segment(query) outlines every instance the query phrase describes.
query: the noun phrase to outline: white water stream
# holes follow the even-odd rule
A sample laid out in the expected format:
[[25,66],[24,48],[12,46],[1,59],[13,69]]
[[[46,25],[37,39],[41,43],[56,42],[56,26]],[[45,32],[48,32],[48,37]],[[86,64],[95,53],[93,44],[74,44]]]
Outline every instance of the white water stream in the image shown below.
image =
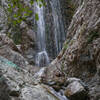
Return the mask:
[[45,35],[45,27],[44,14],[44,7],[42,6],[43,7],[39,7],[39,6],[36,2],[35,7],[35,11],[38,15],[39,19],[37,22],[37,35],[38,45],[39,51],[36,56],[36,62],[37,66],[40,66],[41,67],[46,65],[49,64],[49,59],[46,49]]
[[[56,55],[61,51],[63,44],[64,41],[66,36],[65,37],[64,26],[62,19],[63,18],[61,12],[60,4],[59,0],[51,0],[49,1],[50,3],[49,5],[51,8],[52,21],[52,25],[51,27],[53,28],[50,29],[49,27],[49,31],[51,31],[54,37],[53,36],[53,44],[55,47],[50,48],[49,46],[47,49],[47,45],[51,42],[52,38],[52,37],[49,36],[49,33],[46,33],[46,25],[50,23],[51,23],[51,22],[46,23],[45,19],[47,19],[45,18],[50,16],[45,16],[45,8],[44,6],[40,7],[39,6],[36,2],[35,5],[35,13],[37,13],[39,18],[40,19],[36,22],[37,26],[37,40],[38,50],[36,56],[35,60],[36,59],[35,63],[36,61],[36,65],[41,67],[46,66],[50,63],[50,59],[48,49],[52,49],[52,52],[50,53],[54,54],[56,51]],[[46,40],[46,36],[48,35],[50,39],[48,40]],[[50,30],[52,29],[54,30],[52,31]]]

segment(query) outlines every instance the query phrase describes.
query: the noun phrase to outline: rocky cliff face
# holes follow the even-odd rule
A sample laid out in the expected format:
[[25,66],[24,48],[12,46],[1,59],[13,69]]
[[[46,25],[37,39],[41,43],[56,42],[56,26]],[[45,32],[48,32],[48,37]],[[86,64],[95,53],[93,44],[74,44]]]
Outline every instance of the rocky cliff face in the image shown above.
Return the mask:
[[2,5],[2,1],[0,1],[0,28],[0,32],[4,33],[7,28],[6,24],[7,20],[6,14],[2,6],[1,5]]
[[[63,52],[62,58],[61,56],[62,61],[61,59],[62,64],[65,64],[67,66],[68,75],[75,75],[79,76],[78,75],[84,76],[86,71],[84,71],[85,69],[81,66],[85,66],[86,69],[87,67],[87,71],[91,73],[93,72],[90,72],[90,68],[95,74],[97,64],[95,63],[99,55],[98,53],[99,49],[98,47],[99,47],[99,16],[99,1],[87,1],[85,0],[82,4],[77,10],[74,16],[73,17],[71,24],[69,27],[67,35],[67,40],[64,45]],[[78,69],[81,71],[80,73],[77,73]],[[72,68],[72,69],[71,71],[69,68],[69,67]],[[74,70],[75,71],[74,74],[72,70]],[[80,70],[81,67],[83,70]],[[86,65],[87,65],[89,66],[86,67]],[[64,63],[62,62],[64,61]],[[59,60],[59,57],[58,58]],[[96,64],[93,64],[94,63]],[[83,74],[82,72],[83,71]]]
[[[41,76],[39,82],[37,82],[39,78],[38,79],[36,75],[34,80],[33,74],[37,69],[29,64],[27,60],[20,54],[20,51],[12,41],[4,35],[0,35],[0,78],[0,99],[5,100],[34,100],[46,100],[67,100],[63,98],[61,99],[58,95],[54,95],[57,93],[52,92],[51,88],[50,88],[46,85],[40,84],[40,82],[47,84],[63,94],[62,90],[66,96],[70,98],[70,100],[99,100],[100,98],[100,1],[98,0],[69,0],[67,1],[63,0],[59,2],[61,2],[62,6],[62,15],[65,16],[63,20],[65,20],[66,27],[67,33],[67,38],[65,42],[62,50],[58,56],[50,65],[46,70]],[[25,35],[24,39],[28,37],[27,44],[25,40],[25,42],[23,46],[23,52],[25,48],[26,50],[25,54],[26,53],[28,53],[27,50],[28,47],[34,46],[33,42],[31,45],[31,40],[33,41],[31,37],[31,32],[34,33],[33,31],[28,28],[27,28],[26,24],[22,24],[22,28],[23,34],[28,32],[30,34]],[[76,77],[81,79],[72,78],[68,78],[70,77]],[[67,15],[68,12],[73,15]],[[43,70],[42,70],[39,71],[40,75]],[[8,58],[12,62],[7,61]],[[69,4],[71,4],[66,6],[67,2]],[[28,57],[30,58],[31,52]],[[20,68],[15,65],[16,63]],[[63,7],[66,7],[64,11]],[[70,27],[67,29],[68,25]],[[1,17],[3,13],[1,13]],[[1,26],[3,25],[5,24],[1,24]],[[82,79],[84,83],[81,81]],[[15,64],[12,63],[13,61]]]
[[[55,67],[56,71],[58,68],[58,72],[60,72],[68,77],[78,77],[85,81],[89,87],[90,93],[89,91],[90,96],[90,100],[99,100],[100,98],[100,90],[98,89],[99,85],[98,82],[99,84],[100,64],[100,9],[100,1],[98,0],[83,0],[79,5],[77,9],[76,8],[76,12],[73,17],[70,25],[68,29],[66,42],[65,43],[63,49],[51,66],[53,66],[52,68],[48,68],[52,70],[53,67]],[[78,2],[79,2],[79,0],[75,1]],[[54,74],[53,78],[55,76]]]

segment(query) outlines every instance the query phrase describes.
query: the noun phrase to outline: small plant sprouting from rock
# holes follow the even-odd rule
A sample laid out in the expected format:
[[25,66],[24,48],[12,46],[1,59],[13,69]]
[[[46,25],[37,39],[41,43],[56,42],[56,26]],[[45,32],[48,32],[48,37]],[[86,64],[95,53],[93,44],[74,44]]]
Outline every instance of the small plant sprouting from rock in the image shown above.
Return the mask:
[[65,42],[64,49],[65,51],[68,47],[68,44],[66,43]]
[[70,40],[67,40],[64,45],[64,47],[63,45],[64,49],[65,51],[68,47],[69,42],[70,44]]

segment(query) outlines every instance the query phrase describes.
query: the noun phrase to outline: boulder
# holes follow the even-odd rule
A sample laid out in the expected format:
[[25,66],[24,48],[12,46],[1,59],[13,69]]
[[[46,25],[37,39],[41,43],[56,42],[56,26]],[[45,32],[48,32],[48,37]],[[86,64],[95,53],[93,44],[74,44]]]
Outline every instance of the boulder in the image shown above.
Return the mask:
[[67,87],[64,93],[70,100],[86,100],[87,96],[87,92],[84,86],[78,81],[74,81],[70,83]]
[[36,84],[33,82],[35,81],[31,73],[30,74],[27,70],[20,68],[22,67],[19,67],[10,61],[9,61],[6,59],[0,56],[0,100],[67,100],[65,99],[60,99],[61,97],[55,92],[50,88],[49,87],[45,85],[39,84],[38,83]]
[[16,65],[21,67],[22,68],[26,69],[27,70],[31,73],[33,74],[38,71],[39,71],[40,68],[35,66],[30,65],[28,61],[27,62],[27,58],[23,57],[21,50],[20,45],[18,45],[16,46],[12,40],[13,39],[11,39],[5,34],[0,34],[0,56],[2,56],[7,59],[11,61],[16,64]]
[[[21,96],[20,96],[21,100],[61,100],[52,94],[51,91],[49,91],[49,90],[47,91],[48,90],[43,87],[42,85],[36,85],[36,86],[28,86],[22,89],[22,93],[21,93]],[[48,91],[49,91],[49,92]],[[49,93],[50,92],[50,93]],[[51,93],[51,94],[50,94]]]
[[79,82],[83,83],[84,84],[79,78],[72,77],[68,77],[66,80],[66,84],[65,82],[66,86],[76,81]]
[[0,48],[7,45],[8,46],[13,50],[19,52],[20,52],[20,51],[14,43],[12,39],[11,39],[5,34],[1,34],[0,32]]
[[20,53],[16,52],[13,50],[7,45],[6,45],[2,47],[0,47],[0,55],[6,58],[14,63],[19,66],[25,68],[29,63],[27,61]]
[[20,54],[21,52],[20,51],[11,39],[5,34],[0,34],[0,55],[6,58],[11,61],[17,65],[21,67],[26,67],[28,64],[27,60]]
[[[3,100],[12,100],[12,99],[10,98],[15,97],[17,98],[19,95],[20,91],[23,86],[23,84],[28,83],[33,83],[32,76],[31,77],[27,70],[22,69],[10,61],[9,61],[6,59],[0,56],[0,99]],[[3,90],[4,92],[5,90],[5,96],[4,94]],[[13,100],[16,100],[14,98]]]

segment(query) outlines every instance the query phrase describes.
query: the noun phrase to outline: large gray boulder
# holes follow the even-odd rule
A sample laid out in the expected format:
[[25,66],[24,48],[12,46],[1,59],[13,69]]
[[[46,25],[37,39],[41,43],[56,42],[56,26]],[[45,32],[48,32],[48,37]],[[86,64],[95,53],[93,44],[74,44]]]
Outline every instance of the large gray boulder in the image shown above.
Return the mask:
[[80,79],[74,78],[69,78],[68,80],[67,78],[67,83],[68,85],[66,89],[65,90],[64,94],[71,100],[86,100],[87,99],[87,95],[88,93],[86,87],[86,86]]
[[20,51],[11,39],[5,34],[0,34],[0,55],[6,58],[16,64],[21,67],[26,67],[28,64],[27,60],[21,55]]
[[[21,100],[61,100],[58,98],[49,91],[46,90],[48,89],[46,89],[41,85],[37,85],[35,86],[27,86],[22,89],[21,97],[20,95]],[[50,93],[49,94],[49,92],[50,92]]]
[[[45,85],[41,84],[35,84],[34,79],[31,73],[30,73],[26,70],[19,67],[10,61],[9,61],[6,59],[0,56],[0,100],[61,100],[61,99],[61,97],[56,94],[57,93],[52,90],[52,89]],[[62,99],[63,100],[68,100],[66,99]]]
[[27,60],[19,53],[13,50],[7,45],[0,48],[0,55],[6,58],[19,66],[24,68],[27,67],[28,63],[29,64]]

